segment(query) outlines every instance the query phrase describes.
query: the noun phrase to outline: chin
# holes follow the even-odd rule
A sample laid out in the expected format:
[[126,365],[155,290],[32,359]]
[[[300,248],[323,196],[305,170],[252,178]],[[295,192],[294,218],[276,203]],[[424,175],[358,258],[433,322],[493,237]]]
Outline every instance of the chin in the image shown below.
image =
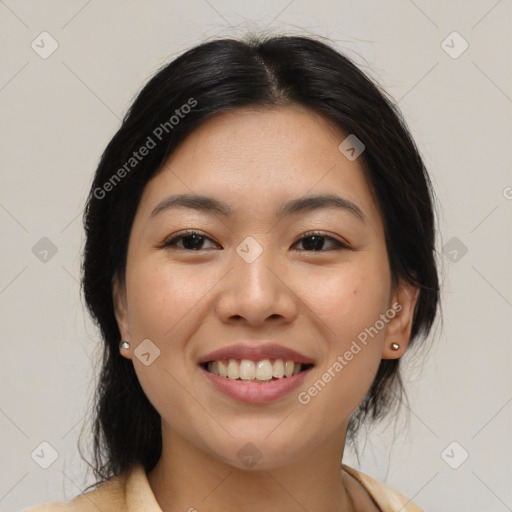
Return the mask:
[[304,457],[311,447],[299,444],[296,436],[290,436],[285,439],[259,432],[252,435],[248,433],[232,438],[225,438],[219,443],[213,442],[208,448],[215,458],[237,469],[250,471],[267,470],[289,465]]

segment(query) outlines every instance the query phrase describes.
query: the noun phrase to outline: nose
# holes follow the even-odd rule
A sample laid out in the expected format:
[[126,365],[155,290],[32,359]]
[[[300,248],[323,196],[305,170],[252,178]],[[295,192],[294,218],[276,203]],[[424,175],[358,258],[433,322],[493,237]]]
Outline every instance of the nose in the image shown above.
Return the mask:
[[266,326],[271,321],[272,325],[291,323],[298,315],[298,298],[286,280],[286,273],[270,249],[265,248],[259,257],[250,263],[247,262],[234,252],[232,261],[233,267],[222,283],[215,305],[217,315],[224,323],[245,323],[253,327]]

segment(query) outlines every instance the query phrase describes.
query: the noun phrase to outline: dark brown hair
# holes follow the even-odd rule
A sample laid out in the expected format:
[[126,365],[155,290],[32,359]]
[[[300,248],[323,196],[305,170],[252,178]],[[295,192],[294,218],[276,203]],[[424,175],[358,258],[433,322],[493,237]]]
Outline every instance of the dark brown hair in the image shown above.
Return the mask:
[[[429,333],[435,319],[439,300],[438,274],[435,259],[435,224],[432,186],[421,157],[396,106],[356,65],[329,45],[309,37],[283,36],[261,37],[248,36],[246,40],[220,39],[201,44],[187,51],[161,69],[141,90],[101,157],[88,198],[84,218],[86,237],[82,268],[82,284],[87,307],[99,326],[104,344],[102,366],[95,397],[94,418],[94,472],[100,482],[122,472],[134,463],[141,463],[147,472],[155,466],[161,454],[161,418],[142,391],[131,361],[119,355],[120,335],[114,314],[112,291],[112,276],[124,277],[128,242],[133,221],[143,189],[183,139],[214,114],[247,106],[275,108],[281,105],[296,105],[306,107],[324,116],[346,133],[353,134],[364,143],[363,165],[383,218],[390,269],[394,285],[402,280],[420,288],[411,334],[411,343]],[[350,420],[348,435],[352,438],[364,420],[378,420],[401,396],[400,359],[382,360],[371,389]],[[142,160],[130,161],[133,156],[148,140],[149,136],[157,143]]]

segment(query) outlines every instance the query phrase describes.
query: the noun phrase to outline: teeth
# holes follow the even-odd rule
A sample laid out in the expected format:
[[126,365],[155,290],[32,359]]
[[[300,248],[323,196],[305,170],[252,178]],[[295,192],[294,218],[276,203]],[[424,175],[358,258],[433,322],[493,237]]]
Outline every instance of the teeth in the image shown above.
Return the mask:
[[239,366],[239,377],[243,380],[253,380],[256,375],[256,368],[254,362],[250,360],[242,360]]
[[279,359],[274,360],[273,370],[273,374],[272,372],[273,377],[278,378],[283,378],[285,373],[283,360]]
[[223,377],[228,377],[228,371],[227,366],[222,362],[224,361],[218,361],[218,375],[222,376]]
[[293,374],[294,366],[295,366],[293,361],[286,361],[284,368],[286,378],[287,377],[291,377]]
[[234,360],[230,359],[228,365],[227,370],[228,378],[233,379],[238,379],[240,376],[239,371],[239,367],[238,363]]
[[275,359],[273,363],[268,359],[255,362],[251,360],[244,359],[239,361],[230,358],[228,362],[220,360],[209,362],[207,366],[208,371],[219,376],[232,379],[240,379],[246,381],[254,381],[269,382],[274,378],[278,379],[284,377],[288,378],[301,372],[302,368],[302,364],[289,360]]
[[273,375],[273,371],[271,362],[267,359],[257,363],[256,368],[255,377],[257,380],[264,381],[271,380]]

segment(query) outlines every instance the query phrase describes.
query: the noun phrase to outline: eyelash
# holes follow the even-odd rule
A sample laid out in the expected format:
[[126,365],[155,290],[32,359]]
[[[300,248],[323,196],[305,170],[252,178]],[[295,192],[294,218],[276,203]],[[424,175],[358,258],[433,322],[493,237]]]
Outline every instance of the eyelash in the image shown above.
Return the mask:
[[[178,241],[193,235],[198,235],[204,239],[213,240],[199,231],[193,230],[186,230],[180,234],[169,239],[160,244],[158,247],[173,249],[175,248]],[[349,249],[350,247],[345,243],[320,231],[312,231],[306,233],[292,245],[295,245],[303,240],[314,236],[321,237],[335,244],[338,250],[341,249]],[[194,250],[181,247],[176,248],[190,252],[198,252],[208,249],[200,249]],[[318,250],[320,251],[304,250],[307,252],[326,252],[329,250]],[[329,249],[334,250],[336,249]]]

